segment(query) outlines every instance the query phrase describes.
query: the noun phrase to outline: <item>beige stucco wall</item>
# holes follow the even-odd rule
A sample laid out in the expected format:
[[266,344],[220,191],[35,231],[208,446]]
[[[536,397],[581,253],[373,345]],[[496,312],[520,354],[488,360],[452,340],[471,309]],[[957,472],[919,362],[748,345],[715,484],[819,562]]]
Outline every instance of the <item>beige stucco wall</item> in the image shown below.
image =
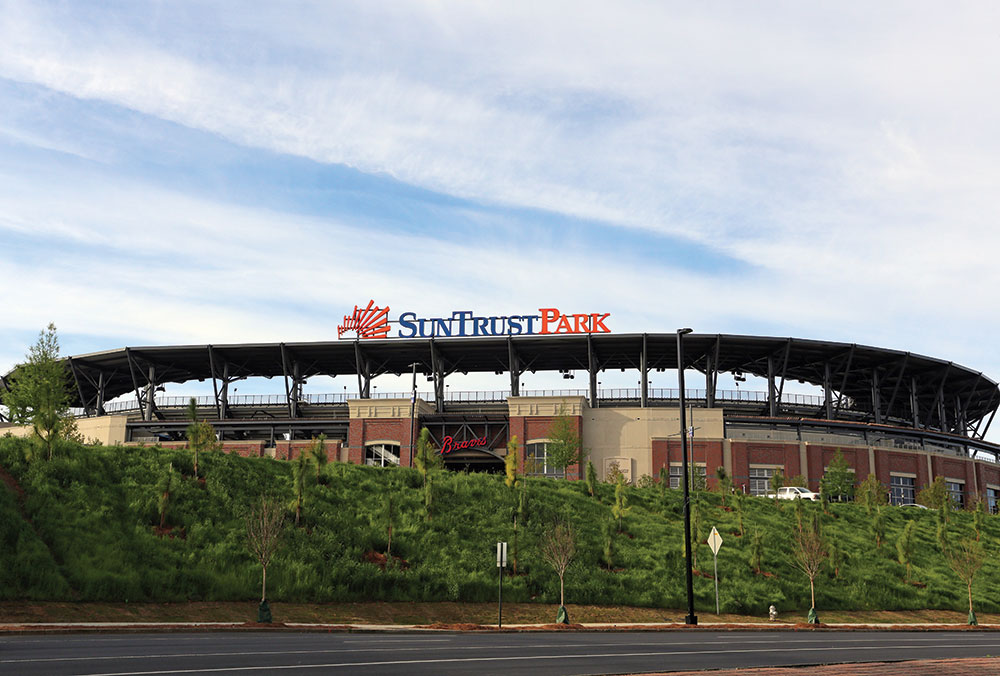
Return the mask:
[[[86,443],[100,443],[106,445],[124,444],[126,437],[126,423],[128,419],[128,415],[114,415],[86,418],[78,418],[76,421],[78,432]],[[32,432],[32,428],[28,426],[8,426],[0,428],[0,435],[9,433],[17,437],[28,437]]]
[[[350,419],[375,419],[384,418],[393,419],[410,418],[411,401],[407,397],[398,399],[352,399],[348,401]],[[435,412],[434,406],[418,397],[414,411],[415,416],[429,415]]]
[[[653,439],[678,439],[680,429],[680,414],[678,408],[600,408],[585,410],[583,417],[583,436],[585,448],[600,478],[604,478],[605,468],[609,460],[615,458],[629,458],[631,462],[635,479],[652,472],[652,452],[651,443]],[[695,439],[721,439],[723,435],[723,424],[722,409],[692,409]]]
[[562,415],[571,416],[581,416],[589,409],[586,398],[581,396],[533,396],[529,397],[508,397],[508,408],[509,416],[520,417],[550,417]]

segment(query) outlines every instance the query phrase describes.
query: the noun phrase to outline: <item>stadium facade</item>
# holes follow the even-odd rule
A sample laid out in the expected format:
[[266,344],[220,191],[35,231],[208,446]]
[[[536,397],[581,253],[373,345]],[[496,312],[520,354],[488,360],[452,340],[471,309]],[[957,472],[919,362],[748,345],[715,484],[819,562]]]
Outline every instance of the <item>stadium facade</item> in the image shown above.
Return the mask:
[[[448,467],[500,471],[509,438],[518,438],[518,466],[538,475],[581,477],[583,467],[556,470],[547,464],[547,445],[553,422],[568,416],[601,478],[618,468],[632,479],[666,470],[672,483],[679,481],[681,461],[679,390],[650,387],[650,373],[678,369],[679,353],[690,386],[692,371],[700,374],[697,386],[686,390],[692,463],[713,484],[716,468],[724,466],[736,485],[753,494],[763,493],[773,472],[802,476],[813,490],[838,451],[860,478],[875,473],[895,503],[912,503],[919,488],[942,475],[955,501],[965,505],[980,497],[996,512],[1000,494],[1000,447],[984,440],[1000,402],[999,385],[981,373],[951,362],[902,351],[836,342],[724,334],[614,334],[608,313],[564,313],[554,307],[505,317],[485,317],[464,311],[427,319],[406,311],[391,320],[388,309],[369,303],[343,319],[336,342],[130,347],[67,358],[84,435],[104,442],[184,444],[186,398],[160,395],[165,384],[211,381],[213,394],[199,399],[199,415],[213,423],[226,450],[253,456],[293,457],[321,433],[329,439],[329,456],[346,462],[411,465],[415,435],[426,427]],[[446,380],[457,373],[489,373],[510,378],[505,391],[451,392]],[[568,383],[578,375],[587,382],[583,389],[525,390],[521,382],[526,372],[559,372]],[[309,377],[356,376],[357,391],[317,395],[302,392]],[[413,393],[377,393],[371,381],[384,373],[412,377]],[[271,395],[235,395],[236,385],[245,378],[272,378],[281,390]],[[638,388],[602,388],[602,372],[634,371]],[[791,380],[815,385],[819,395],[801,395],[784,391]],[[720,373],[731,373],[738,387],[726,391],[717,386]],[[766,384],[762,392],[739,387],[749,375]]]

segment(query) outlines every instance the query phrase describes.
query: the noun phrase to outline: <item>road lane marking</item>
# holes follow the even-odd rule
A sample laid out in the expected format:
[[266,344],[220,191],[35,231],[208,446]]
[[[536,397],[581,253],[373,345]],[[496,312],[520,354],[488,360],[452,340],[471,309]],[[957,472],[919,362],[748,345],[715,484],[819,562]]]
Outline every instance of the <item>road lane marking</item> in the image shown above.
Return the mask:
[[[467,646],[423,646],[383,648],[381,640],[371,648],[346,648],[258,651],[200,652],[123,655],[70,656],[62,657],[0,659],[1,664],[102,661],[144,659],[245,656],[294,655],[380,652],[411,652],[425,650],[525,650],[612,647],[664,646],[664,642],[629,642],[623,643],[603,642],[544,644],[491,644]],[[869,639],[840,639],[837,649],[873,649],[880,646],[853,646],[854,641],[870,643],[893,640],[890,638],[873,637]],[[816,643],[828,641],[828,637],[814,639],[798,639],[786,640],[781,643]],[[942,641],[940,637],[908,637],[900,640],[912,642]],[[771,641],[738,641],[737,645],[775,643]],[[986,634],[978,633],[971,636],[961,636],[960,638],[984,638]],[[950,643],[948,647],[964,647],[968,644]],[[690,645],[690,641],[679,640],[680,645]],[[359,640],[350,640],[343,643],[365,643]],[[447,642],[447,639],[430,639],[436,642]],[[887,648],[898,648],[906,646],[881,646]],[[690,654],[675,651],[669,654]],[[726,652],[740,652],[733,648]],[[749,649],[745,652],[753,652],[757,649]],[[828,644],[821,647],[830,649]],[[1000,640],[996,645],[1000,648]]]
[[[379,666],[489,662],[527,661],[534,660],[623,658],[632,657],[664,657],[684,655],[717,655],[739,653],[802,653],[825,651],[869,650],[953,648],[952,643],[936,646],[909,646],[905,645],[887,646],[803,647],[788,649],[712,650],[704,651],[660,651],[625,653],[603,653],[572,655],[563,654],[532,656],[477,657],[410,660],[392,660],[364,662],[226,667],[193,669],[175,669],[148,671],[113,672],[85,674],[79,676],[159,676],[168,674],[221,673],[229,672],[269,670],[355,668],[369,666]],[[965,648],[997,648],[998,642],[961,646]]]

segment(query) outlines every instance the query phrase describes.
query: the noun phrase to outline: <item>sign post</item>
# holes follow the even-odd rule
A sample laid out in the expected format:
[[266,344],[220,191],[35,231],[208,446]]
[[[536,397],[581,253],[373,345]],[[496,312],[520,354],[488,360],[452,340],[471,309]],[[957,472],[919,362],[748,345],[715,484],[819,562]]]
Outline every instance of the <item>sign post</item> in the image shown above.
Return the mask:
[[504,569],[507,563],[507,542],[497,542],[497,564],[499,576],[498,611],[498,628],[502,628],[502,585]]
[[714,575],[716,604],[716,614],[720,614],[717,567],[717,555],[723,541],[715,526],[713,526],[712,530],[708,538],[708,543],[713,552]]

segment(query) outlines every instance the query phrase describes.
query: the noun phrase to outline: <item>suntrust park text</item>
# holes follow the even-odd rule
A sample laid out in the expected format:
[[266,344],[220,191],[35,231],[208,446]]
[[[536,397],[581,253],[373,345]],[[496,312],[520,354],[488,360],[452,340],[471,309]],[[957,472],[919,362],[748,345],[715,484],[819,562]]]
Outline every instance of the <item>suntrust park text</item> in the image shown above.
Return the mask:
[[414,312],[405,312],[399,315],[399,338],[456,336],[460,337],[553,334],[610,333],[605,322],[611,313],[588,313],[564,314],[555,308],[539,308],[539,315],[477,316],[471,311],[456,311],[448,318],[418,318]]

